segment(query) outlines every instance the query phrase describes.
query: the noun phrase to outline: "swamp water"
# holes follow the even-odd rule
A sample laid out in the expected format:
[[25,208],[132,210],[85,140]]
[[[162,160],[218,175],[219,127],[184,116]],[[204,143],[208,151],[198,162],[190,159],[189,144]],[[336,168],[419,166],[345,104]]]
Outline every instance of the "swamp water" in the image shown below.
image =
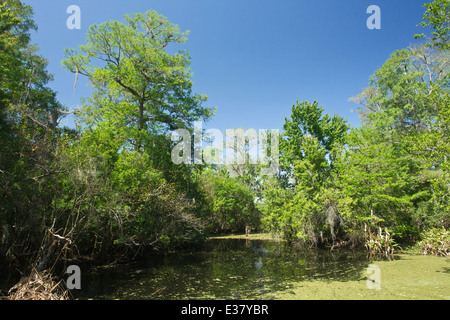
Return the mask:
[[227,238],[223,239],[210,239],[200,248],[169,254],[148,257],[131,266],[106,270],[101,268],[94,273],[86,274],[82,273],[82,289],[73,291],[74,298],[85,299],[136,299],[169,300],[194,299],[242,299],[257,300],[282,299],[286,300],[300,299],[450,299],[450,258],[412,255],[396,255],[390,260],[369,260],[366,252],[348,251],[331,252],[324,250],[300,250],[290,247],[283,242]]

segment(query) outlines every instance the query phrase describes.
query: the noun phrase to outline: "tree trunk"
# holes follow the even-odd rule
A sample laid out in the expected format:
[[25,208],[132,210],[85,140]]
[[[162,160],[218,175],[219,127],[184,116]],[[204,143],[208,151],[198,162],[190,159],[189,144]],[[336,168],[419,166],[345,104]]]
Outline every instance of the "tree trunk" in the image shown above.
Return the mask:
[[144,118],[144,101],[142,98],[139,103],[139,109],[138,128],[138,133],[136,149],[139,152],[141,152],[142,144],[142,132],[144,128],[145,123]]

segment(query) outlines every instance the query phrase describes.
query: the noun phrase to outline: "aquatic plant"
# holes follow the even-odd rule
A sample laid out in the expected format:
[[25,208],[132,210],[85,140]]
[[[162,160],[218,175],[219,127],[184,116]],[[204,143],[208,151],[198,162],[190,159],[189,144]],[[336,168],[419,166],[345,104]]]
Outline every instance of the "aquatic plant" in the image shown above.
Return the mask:
[[381,227],[377,229],[379,233],[373,232],[369,229],[366,230],[367,238],[365,245],[368,251],[372,254],[380,254],[389,255],[393,254],[397,245],[393,238],[393,233],[390,233],[387,228],[384,228],[384,233]]

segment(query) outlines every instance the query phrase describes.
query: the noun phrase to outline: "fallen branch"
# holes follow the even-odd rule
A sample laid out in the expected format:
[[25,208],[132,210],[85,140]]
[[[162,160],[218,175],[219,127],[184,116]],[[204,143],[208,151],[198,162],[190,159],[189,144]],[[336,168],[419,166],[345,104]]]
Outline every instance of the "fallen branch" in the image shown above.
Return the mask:
[[71,239],[64,237],[54,233],[49,229],[48,230],[50,233],[51,234],[58,239],[67,241],[69,244],[73,244],[72,243]]
[[35,270],[33,270],[30,276],[22,278],[18,283],[9,290],[7,299],[12,300],[69,300],[68,292],[61,283],[63,281],[54,282],[49,272],[45,271],[40,273]]

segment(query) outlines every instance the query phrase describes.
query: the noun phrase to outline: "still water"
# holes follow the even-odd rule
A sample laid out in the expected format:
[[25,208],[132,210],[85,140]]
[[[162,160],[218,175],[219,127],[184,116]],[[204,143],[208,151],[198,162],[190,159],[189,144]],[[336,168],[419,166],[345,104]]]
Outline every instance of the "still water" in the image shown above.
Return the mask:
[[450,299],[450,258],[408,255],[396,255],[392,260],[374,260],[368,258],[366,252],[356,251],[331,252],[324,250],[303,250],[295,249],[282,242],[265,240],[229,239],[210,239],[200,248],[162,255],[153,255],[143,258],[140,262],[126,267],[110,269],[100,269],[89,274],[82,273],[82,290],[75,293],[73,298],[86,299],[161,299],[168,300],[191,299],[376,299]]

